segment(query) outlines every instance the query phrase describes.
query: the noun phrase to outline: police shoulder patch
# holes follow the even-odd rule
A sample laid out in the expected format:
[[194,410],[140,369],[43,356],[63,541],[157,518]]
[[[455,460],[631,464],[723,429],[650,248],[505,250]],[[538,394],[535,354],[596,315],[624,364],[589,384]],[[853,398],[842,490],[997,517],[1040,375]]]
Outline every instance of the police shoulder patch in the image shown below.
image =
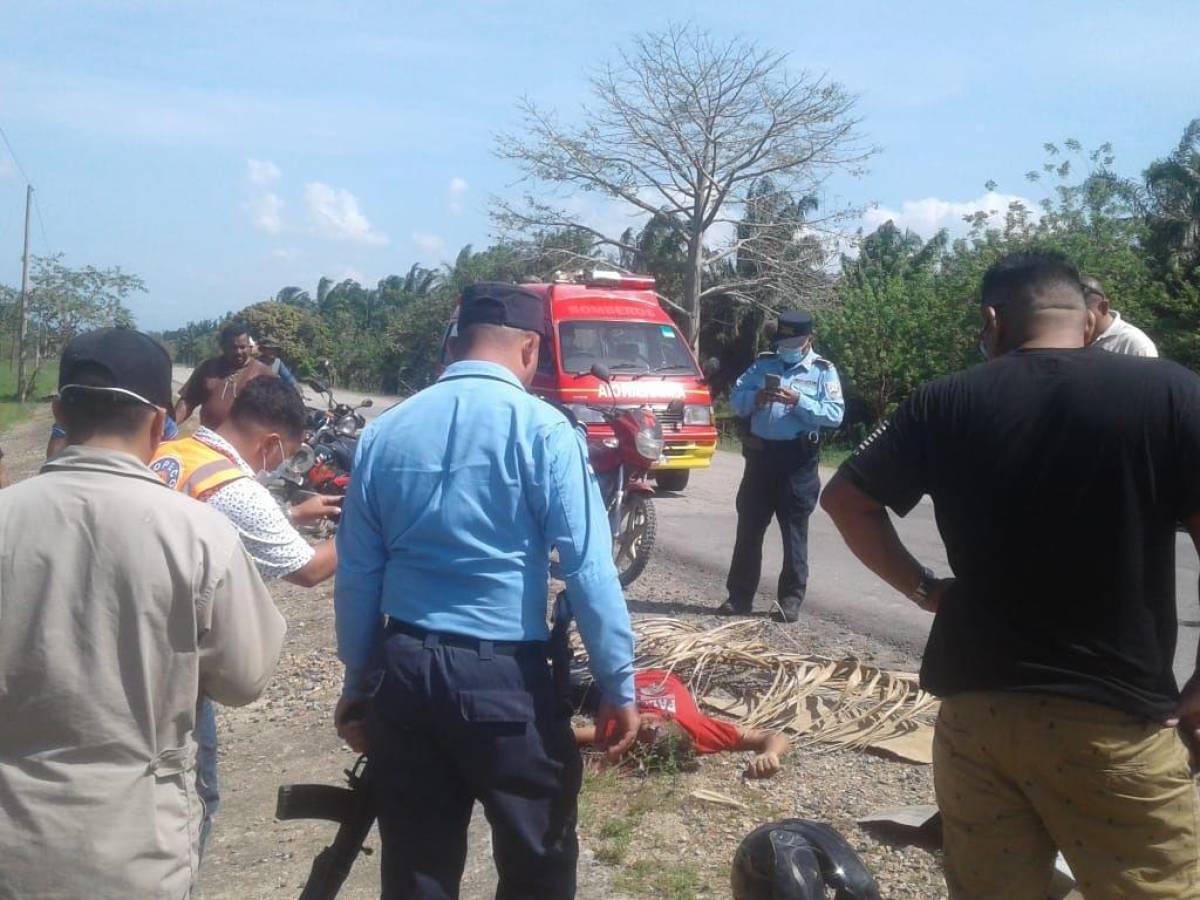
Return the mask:
[[182,469],[182,463],[178,458],[171,456],[164,456],[150,463],[149,467],[169,488],[176,488]]

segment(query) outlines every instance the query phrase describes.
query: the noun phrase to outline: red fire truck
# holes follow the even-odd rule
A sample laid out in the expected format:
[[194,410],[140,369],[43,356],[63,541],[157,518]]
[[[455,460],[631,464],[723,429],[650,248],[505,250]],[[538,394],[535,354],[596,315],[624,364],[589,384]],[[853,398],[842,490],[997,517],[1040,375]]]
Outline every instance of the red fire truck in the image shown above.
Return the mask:
[[[678,491],[687,485],[691,469],[709,467],[718,440],[707,378],[683,336],[659,302],[653,277],[596,269],[588,273],[559,277],[553,282],[521,285],[544,298],[549,340],[543,342],[539,367],[531,390],[540,395],[568,407],[587,426],[589,442],[603,440],[612,433],[590,405],[626,407],[650,406],[662,425],[665,447],[653,472],[660,489]],[[599,362],[612,376],[606,387],[590,371]],[[447,331],[447,339],[453,332],[453,324]]]

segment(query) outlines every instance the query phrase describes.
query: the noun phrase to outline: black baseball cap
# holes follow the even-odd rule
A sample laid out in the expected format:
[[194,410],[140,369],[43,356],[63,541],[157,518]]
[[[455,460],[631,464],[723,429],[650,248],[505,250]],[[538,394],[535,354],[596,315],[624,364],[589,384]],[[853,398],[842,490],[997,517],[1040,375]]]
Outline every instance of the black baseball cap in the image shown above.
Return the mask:
[[796,310],[783,313],[779,316],[774,341],[777,348],[793,348],[801,346],[812,333],[813,327],[813,316],[807,311]]
[[537,333],[544,336],[546,328],[543,300],[539,295],[513,284],[498,282],[479,282],[464,289],[458,320],[458,333],[470,326],[480,324],[499,325]]
[[[74,390],[101,391],[124,395],[150,406],[170,408],[172,394],[170,357],[162,346],[144,333],[124,328],[105,328],[79,335],[68,343],[61,355],[58,392],[60,396]],[[109,384],[95,384],[97,375]],[[85,377],[91,383],[78,383]]]

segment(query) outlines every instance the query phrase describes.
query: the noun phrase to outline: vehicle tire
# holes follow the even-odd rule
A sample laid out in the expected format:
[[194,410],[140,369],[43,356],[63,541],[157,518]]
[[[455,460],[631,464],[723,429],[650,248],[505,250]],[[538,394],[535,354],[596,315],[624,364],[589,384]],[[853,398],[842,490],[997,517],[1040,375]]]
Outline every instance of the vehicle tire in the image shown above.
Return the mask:
[[684,490],[689,482],[690,470],[686,469],[678,469],[676,470],[666,470],[655,473],[655,481],[660,490],[668,492],[679,492]]
[[613,546],[614,559],[622,587],[628,586],[642,574],[648,564],[654,546],[656,534],[656,516],[652,497],[639,493],[631,493],[625,496],[622,506],[619,531]]

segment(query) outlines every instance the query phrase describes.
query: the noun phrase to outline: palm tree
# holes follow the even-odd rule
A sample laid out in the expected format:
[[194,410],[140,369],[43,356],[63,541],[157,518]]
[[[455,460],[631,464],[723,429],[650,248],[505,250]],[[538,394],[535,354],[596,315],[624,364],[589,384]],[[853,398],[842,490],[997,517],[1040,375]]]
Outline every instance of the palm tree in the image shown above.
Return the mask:
[[1149,246],[1154,254],[1168,269],[1185,278],[1196,279],[1200,274],[1200,119],[1194,119],[1186,128],[1178,146],[1167,158],[1152,163],[1143,174],[1149,199],[1148,222],[1150,230]]

